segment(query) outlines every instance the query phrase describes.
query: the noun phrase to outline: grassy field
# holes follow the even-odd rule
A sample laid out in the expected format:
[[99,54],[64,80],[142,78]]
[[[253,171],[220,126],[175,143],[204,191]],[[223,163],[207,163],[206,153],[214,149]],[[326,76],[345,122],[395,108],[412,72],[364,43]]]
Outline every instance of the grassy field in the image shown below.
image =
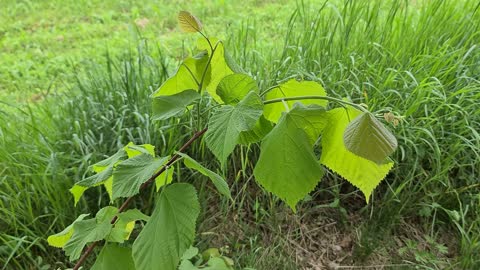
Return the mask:
[[[200,247],[229,247],[229,254],[239,266],[260,269],[351,269],[364,266],[376,269],[480,269],[480,143],[480,5],[475,1],[298,1],[187,1],[23,1],[3,0],[0,10],[0,185],[0,269],[56,269],[71,266],[60,250],[50,248],[45,241],[48,235],[60,231],[81,213],[94,212],[108,203],[101,189],[90,191],[75,209],[69,190],[72,184],[88,175],[88,167],[130,141],[155,144],[158,152],[172,152],[190,137],[192,129],[187,120],[181,124],[150,122],[150,95],[174,70],[180,59],[191,52],[195,39],[179,31],[175,17],[178,10],[187,9],[202,19],[209,35],[223,38],[234,59],[258,81],[262,90],[288,77],[296,76],[322,82],[329,95],[367,104],[376,114],[391,111],[403,118],[401,124],[394,130],[399,142],[394,170],[377,189],[370,203],[366,205],[359,191],[335,174],[328,174],[310,197],[299,205],[297,215],[273,196],[263,191],[251,178],[252,164],[258,157],[258,148],[237,148],[229,164],[229,181],[234,195],[234,204],[212,196],[204,184],[198,185],[203,209],[196,242]],[[208,166],[215,167],[213,155],[200,143],[189,153]],[[148,212],[151,207],[146,199],[136,203]]]

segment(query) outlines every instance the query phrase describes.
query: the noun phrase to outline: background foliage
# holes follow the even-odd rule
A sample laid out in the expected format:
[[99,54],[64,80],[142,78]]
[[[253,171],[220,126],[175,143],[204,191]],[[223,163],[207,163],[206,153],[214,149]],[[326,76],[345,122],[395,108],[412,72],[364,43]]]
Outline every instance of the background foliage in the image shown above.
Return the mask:
[[[183,50],[195,42],[175,28],[177,9],[188,9],[202,19],[209,32],[225,39],[225,45],[242,68],[261,81],[259,89],[266,89],[284,78],[299,77],[320,81],[331,95],[365,103],[374,111],[386,107],[402,118],[395,132],[399,140],[393,172],[374,194],[371,204],[365,205],[359,191],[330,173],[309,199],[298,205],[296,217],[282,203],[263,191],[251,180],[253,160],[258,159],[259,149],[237,148],[227,163],[236,173],[227,176],[235,203],[211,195],[210,181],[197,182],[202,203],[198,231],[202,234],[195,240],[201,247],[222,246],[241,265],[265,269],[278,267],[292,269],[333,264],[352,265],[415,265],[426,269],[449,268],[475,269],[480,262],[480,202],[478,177],[480,170],[480,111],[477,101],[480,97],[479,5],[474,1],[319,1],[292,3],[293,1],[233,3],[196,1],[192,8],[186,1],[162,3],[147,1],[141,5],[130,1],[5,1],[0,13],[0,38],[2,53],[0,71],[0,266],[21,269],[63,267],[66,260],[58,250],[47,247],[46,236],[64,229],[79,213],[95,212],[109,201],[107,194],[96,199],[101,189],[88,194],[73,209],[73,197],[65,191],[88,174],[87,168],[131,141],[137,144],[149,143],[155,145],[157,153],[171,152],[188,139],[188,133],[196,124],[185,121],[156,124],[150,121],[150,95],[172,73]],[[212,169],[217,167],[215,158],[202,144],[189,153]],[[152,206],[148,197],[135,203],[148,212]],[[183,173],[186,181],[199,176]]]

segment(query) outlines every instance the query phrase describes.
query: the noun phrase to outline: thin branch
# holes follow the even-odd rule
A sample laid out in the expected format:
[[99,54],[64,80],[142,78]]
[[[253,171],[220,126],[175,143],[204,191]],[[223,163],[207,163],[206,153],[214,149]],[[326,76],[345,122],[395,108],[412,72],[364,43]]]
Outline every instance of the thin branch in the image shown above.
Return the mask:
[[[166,164],[164,164],[160,170],[149,178],[146,182],[141,185],[140,190],[141,191],[148,187],[153,181],[171,165],[181,156],[176,153],[170,159]],[[89,246],[77,262],[73,269],[74,270],[78,270],[99,243],[101,241],[96,241]],[[204,129],[195,133],[177,152],[184,152],[192,143],[203,135],[209,128],[204,128]],[[132,196],[127,199],[121,206],[118,211],[118,213],[124,212],[134,197]],[[118,217],[116,214],[111,221],[112,225],[117,221]]]

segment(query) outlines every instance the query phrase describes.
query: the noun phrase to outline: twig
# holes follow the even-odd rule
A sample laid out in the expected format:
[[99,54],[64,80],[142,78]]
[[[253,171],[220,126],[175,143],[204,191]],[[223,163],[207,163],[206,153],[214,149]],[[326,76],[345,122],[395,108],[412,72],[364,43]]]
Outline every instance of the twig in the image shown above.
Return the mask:
[[[160,170],[149,178],[146,182],[141,185],[140,190],[141,191],[145,189],[151,183],[181,156],[178,154],[174,154],[166,164],[164,164]],[[96,241],[89,246],[74,266],[73,270],[78,270],[88,257],[93,251],[100,241]],[[184,152],[192,143],[203,135],[209,128],[204,128],[204,129],[195,133],[190,140],[185,143],[177,152]],[[119,214],[125,210],[133,199],[133,196],[127,199],[121,206],[118,211]],[[117,215],[112,218],[111,222],[112,226],[117,220],[119,215]]]

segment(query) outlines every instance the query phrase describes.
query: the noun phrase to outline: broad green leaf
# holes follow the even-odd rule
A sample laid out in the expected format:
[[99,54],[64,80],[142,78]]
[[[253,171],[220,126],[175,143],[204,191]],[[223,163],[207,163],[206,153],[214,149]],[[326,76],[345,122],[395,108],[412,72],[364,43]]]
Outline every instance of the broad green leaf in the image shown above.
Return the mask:
[[[207,53],[203,52],[196,56],[185,59],[178,69],[175,75],[166,80],[161,86],[153,95],[153,97],[171,95],[175,94],[180,93],[186,90],[197,90],[201,81],[205,68],[207,68],[208,57]],[[206,73],[202,89],[203,90],[210,81],[211,72],[208,70]]]
[[82,220],[89,215],[87,214],[81,214],[73,223],[68,226],[62,231],[59,233],[52,235],[50,235],[47,239],[48,244],[53,247],[62,248],[71,237],[74,231],[74,227],[73,227],[75,223]]
[[255,81],[251,77],[245,74],[237,73],[236,74],[232,74],[222,78],[217,87],[216,92],[226,104],[235,104],[241,101],[249,92],[259,93],[258,87]]
[[155,146],[154,146],[150,144],[136,145],[131,142],[130,142],[123,148],[124,150],[127,154],[128,158],[131,158],[141,154],[149,154],[154,157],[155,155]]
[[163,166],[169,157],[155,158],[151,155],[142,153],[142,154],[122,162],[117,165],[113,175],[113,199],[121,197],[130,197],[139,193],[140,186],[156,173]]
[[153,113],[152,120],[165,120],[178,115],[184,112],[189,105],[200,98],[200,94],[199,94],[194,90],[185,90],[185,91],[175,94],[167,96],[158,96],[154,97],[153,102]]
[[273,125],[270,121],[266,120],[264,116],[262,115],[251,130],[246,131],[242,131],[239,138],[238,143],[243,145],[247,145],[252,143],[256,143],[260,141],[273,129]]
[[69,256],[71,261],[75,260],[79,258],[83,249],[88,243],[97,241],[105,239],[109,234],[112,228],[111,220],[118,210],[117,208],[108,206],[99,210],[95,218],[90,219],[86,220],[82,220],[74,223],[73,228],[73,233],[70,239],[65,243],[64,248],[65,254]]
[[215,155],[222,164],[226,161],[228,157],[234,149],[239,140],[240,134],[243,131],[251,130],[255,125],[262,113],[263,104],[259,96],[255,92],[250,92],[244,99],[235,106],[227,105],[220,108],[214,112],[209,121],[209,128],[205,135],[205,141],[207,146]]
[[[210,41],[215,50],[210,65],[211,75],[210,80],[207,85],[207,91],[218,103],[222,103],[222,99],[220,97],[216,92],[218,85],[223,78],[229,75],[234,73],[234,72],[227,61],[225,57],[225,51],[224,46],[222,42],[215,38],[211,38]],[[211,55],[212,51],[208,42],[204,39],[199,39],[197,47],[201,50],[207,50],[208,55]]]
[[124,159],[125,159],[126,155],[126,153],[124,149],[120,149],[113,155],[97,163],[92,166],[94,172],[99,173],[111,166],[113,167],[115,164]]
[[313,190],[322,177],[324,172],[313,151],[313,145],[325,126],[328,120],[325,110],[320,107],[305,107],[297,103],[290,112],[283,114],[278,123],[262,142],[260,155],[254,171],[255,178],[264,188],[281,198],[295,211],[295,207],[298,201],[304,198],[309,192]]
[[109,233],[111,229],[111,224],[107,222],[99,224],[96,223],[95,219],[91,219],[78,222],[74,224],[74,232],[72,236],[69,240],[64,246],[65,254],[70,257],[70,261],[77,260],[80,256],[84,248],[88,243],[101,240],[105,238]]
[[132,250],[129,248],[119,246],[116,244],[109,244],[107,243],[102,249],[96,260],[94,265],[89,269],[94,270],[135,270],[135,268],[132,256]]
[[180,28],[185,32],[191,33],[200,32],[202,29],[202,24],[200,20],[189,12],[185,11],[180,11],[178,15],[178,20]]
[[114,166],[119,162],[127,157],[127,152],[123,149],[121,149],[113,155],[97,163],[92,166],[93,171],[98,174],[93,175],[78,182],[69,190],[74,197],[74,205],[76,205],[85,191],[89,188],[95,186],[104,185],[109,196],[112,201],[112,175]]
[[111,222],[111,221],[118,212],[118,208],[117,208],[113,206],[106,206],[98,211],[95,217],[97,223],[107,222]]
[[[319,83],[312,81],[299,81],[292,79],[276,87],[271,90],[265,95],[265,99],[268,100],[289,97],[312,96],[312,95],[319,96],[326,96],[326,93],[324,89]],[[306,105],[309,104],[316,104],[321,106],[326,107],[328,103],[326,100],[314,99],[304,99],[306,100],[278,102],[270,104],[266,104],[264,110],[264,115],[266,119],[274,123],[277,123],[280,117],[282,112],[287,111],[286,106],[290,108],[292,107],[294,103],[299,102]]]
[[153,213],[146,225],[133,244],[133,256],[136,269],[161,270],[176,270],[182,256],[188,248],[192,245],[195,235],[195,229],[196,221],[200,211],[200,207],[195,189],[192,185],[183,183],[178,183],[167,186],[162,192],[157,202]]
[[158,192],[162,186],[163,186],[172,182],[173,178],[173,174],[175,170],[173,165],[171,165],[155,179],[156,191]]
[[118,217],[114,227],[112,229],[106,240],[110,242],[114,242],[123,243],[124,241],[129,239],[130,235],[134,228],[135,222],[139,220],[148,221],[149,217],[142,213],[137,209],[131,209],[124,212],[117,214]]
[[394,152],[397,147],[397,141],[394,135],[379,121],[370,113],[363,113],[350,122],[348,125],[343,135],[345,146],[351,152],[359,156],[375,162],[378,164],[384,163],[388,156]]
[[208,177],[212,182],[219,192],[228,198],[231,199],[231,195],[230,190],[227,183],[226,182],[221,176],[208,169],[204,167],[195,160],[193,159],[189,156],[183,153],[178,153],[179,155],[183,157],[185,166],[186,166],[191,169],[193,169]]
[[352,108],[345,109],[341,108],[337,108],[328,112],[329,118],[329,123],[322,136],[322,153],[320,161],[324,165],[341,176],[361,190],[365,196],[368,203],[371,193],[375,188],[385,177],[393,166],[393,161],[387,159],[384,164],[379,165],[372,161],[365,159],[354,154],[346,149],[343,139],[343,135],[347,126],[351,120],[358,116],[360,112]]

